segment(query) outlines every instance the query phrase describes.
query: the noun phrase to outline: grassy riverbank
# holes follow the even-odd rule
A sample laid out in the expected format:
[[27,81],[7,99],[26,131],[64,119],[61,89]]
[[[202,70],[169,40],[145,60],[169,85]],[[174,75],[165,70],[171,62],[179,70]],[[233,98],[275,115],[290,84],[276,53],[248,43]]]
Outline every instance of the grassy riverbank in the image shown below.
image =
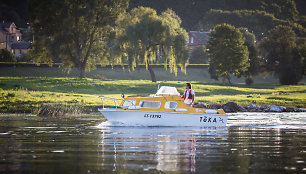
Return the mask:
[[[156,92],[157,87],[157,83],[153,83],[148,80],[109,80],[68,78],[46,77],[0,77],[0,112],[21,113],[36,113],[39,107],[46,104],[76,105],[95,110],[101,105],[101,101],[96,95],[102,95],[119,98],[122,92],[127,95],[142,94],[151,94]],[[259,105],[280,105],[288,107],[306,107],[306,85],[292,86],[283,86],[266,84],[247,86],[243,84],[236,84],[233,86],[223,86],[218,84],[194,81],[192,82],[196,95],[196,102],[202,102],[210,104],[215,103],[223,104],[231,101],[243,106],[252,103]],[[184,90],[184,81],[162,81],[160,85],[173,86],[177,87],[178,91],[182,94]],[[113,105],[113,101],[107,101],[106,105]]]

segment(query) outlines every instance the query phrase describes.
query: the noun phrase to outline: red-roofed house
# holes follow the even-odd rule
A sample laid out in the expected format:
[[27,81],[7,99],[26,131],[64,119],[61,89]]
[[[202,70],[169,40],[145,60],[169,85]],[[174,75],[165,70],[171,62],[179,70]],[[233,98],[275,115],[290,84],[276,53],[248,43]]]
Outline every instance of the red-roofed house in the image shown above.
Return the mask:
[[15,54],[15,56],[19,57],[20,56],[27,53],[29,48],[30,48],[31,44],[22,40],[22,35],[20,31],[13,22],[8,22],[6,23],[0,23],[0,49],[6,49],[10,51]]
[[193,31],[189,31],[188,35],[189,35],[188,39],[187,40],[187,45],[193,50],[197,47],[203,45],[207,45],[207,41],[208,41],[210,37],[209,34],[208,36],[209,32]]

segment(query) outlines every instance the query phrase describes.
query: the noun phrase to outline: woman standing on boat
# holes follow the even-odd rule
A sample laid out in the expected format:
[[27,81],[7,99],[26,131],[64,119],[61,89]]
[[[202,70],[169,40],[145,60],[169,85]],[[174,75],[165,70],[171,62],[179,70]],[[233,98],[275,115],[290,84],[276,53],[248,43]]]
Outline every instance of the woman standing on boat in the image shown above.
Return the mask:
[[192,105],[192,102],[193,104],[195,98],[195,94],[193,90],[192,91],[192,87],[191,83],[186,83],[186,89],[183,96],[184,100],[184,102],[188,105]]

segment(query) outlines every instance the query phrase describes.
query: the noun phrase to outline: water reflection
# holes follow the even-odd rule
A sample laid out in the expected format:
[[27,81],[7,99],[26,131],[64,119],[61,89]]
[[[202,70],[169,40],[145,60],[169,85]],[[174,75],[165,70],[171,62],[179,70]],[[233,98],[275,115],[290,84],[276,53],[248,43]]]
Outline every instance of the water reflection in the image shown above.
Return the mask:
[[291,115],[273,114],[258,115],[251,113],[249,115],[241,114],[231,115],[227,127],[204,127],[200,128],[192,127],[118,127],[101,123],[101,117],[86,116],[60,119],[53,119],[30,116],[0,116],[0,173],[107,173],[111,172],[122,173],[140,173],[146,172],[183,173],[189,172],[204,173],[301,173],[306,172],[306,122],[304,113]]
[[[100,147],[102,152],[101,157],[102,165],[105,165],[105,152],[111,149],[113,150],[113,171],[117,170],[118,167],[127,166],[126,164],[131,167],[141,167],[145,171],[153,169],[160,171],[181,171],[196,172],[196,158],[197,146],[201,145],[203,141],[210,141],[219,139],[223,141],[227,141],[228,132],[227,127],[213,127],[201,128],[179,127],[118,127],[104,126],[103,124],[98,127],[102,129],[101,134]],[[146,161],[142,165],[132,164],[134,161]],[[205,145],[215,144],[224,145],[227,143],[217,142],[212,143],[208,143]],[[215,150],[212,151],[206,150],[200,153],[208,153],[212,152],[216,154]],[[200,136],[201,140],[197,143]],[[107,161],[108,164],[111,161]]]
[[[161,143],[157,145],[157,155],[156,160],[158,164],[157,165],[156,169],[162,171],[179,171],[181,170],[186,171],[190,171],[194,172],[195,170],[195,156],[196,148],[195,144],[196,144],[194,136],[189,137],[187,137],[191,139],[179,139],[171,137],[171,135],[166,135],[162,137],[161,138],[159,142]],[[180,159],[182,164],[182,165],[186,167],[180,167]],[[182,156],[182,160],[180,156],[180,154]]]

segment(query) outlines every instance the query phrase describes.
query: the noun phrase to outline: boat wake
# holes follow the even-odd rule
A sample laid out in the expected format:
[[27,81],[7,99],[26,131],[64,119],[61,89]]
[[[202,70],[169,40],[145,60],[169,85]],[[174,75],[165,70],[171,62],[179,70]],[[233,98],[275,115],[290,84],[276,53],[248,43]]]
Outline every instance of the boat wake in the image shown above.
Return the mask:
[[306,129],[306,114],[304,113],[234,113],[232,114],[227,114],[229,115],[228,119],[227,126],[232,127],[254,127],[271,128],[275,128],[302,129]]

